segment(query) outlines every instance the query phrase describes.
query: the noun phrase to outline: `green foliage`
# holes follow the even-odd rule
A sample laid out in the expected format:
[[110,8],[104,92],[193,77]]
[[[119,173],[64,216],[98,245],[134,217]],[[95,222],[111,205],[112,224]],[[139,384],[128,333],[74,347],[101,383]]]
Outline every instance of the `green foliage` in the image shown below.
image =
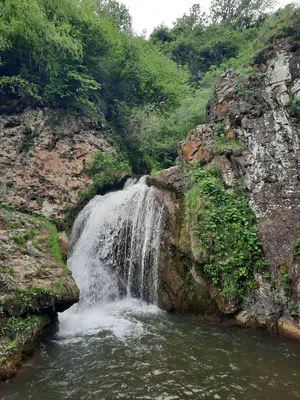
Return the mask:
[[206,114],[206,105],[208,101],[212,96],[213,91],[209,88],[195,90],[188,96],[183,99],[180,106],[173,110],[168,112],[164,112],[148,107],[138,108],[132,114],[128,121],[124,140],[129,151],[128,157],[136,172],[141,171],[145,162],[145,170],[148,172],[154,169],[158,170],[173,166],[178,155],[177,151],[178,143],[185,139],[187,132],[196,126],[205,122]]
[[299,99],[293,94],[290,95],[289,104],[291,112],[291,116],[296,118],[299,119],[300,119],[300,99]]
[[213,0],[210,7],[211,14],[211,18],[213,22],[225,25],[230,25],[238,29],[243,29],[247,28],[264,19],[266,15],[266,11],[272,9],[276,4],[276,0],[234,0],[230,1],[226,0]]
[[[20,231],[17,233],[12,235],[12,240],[21,248],[26,242],[31,241],[34,247],[41,251],[42,249],[41,243],[47,241],[47,248],[52,257],[63,267],[66,273],[70,273],[63,260],[59,243],[58,234],[56,226],[46,218],[34,215],[31,216],[32,223],[34,223],[35,229],[32,228],[25,230],[26,222],[22,219],[13,220],[9,215],[3,217],[3,227],[6,229],[17,229]],[[42,236],[41,238],[39,230],[44,227],[48,231],[48,235],[46,239]],[[0,208],[2,208],[11,211],[17,211],[13,208],[0,203]],[[16,218],[20,218],[17,215]],[[2,222],[0,219],[0,225]]]
[[24,130],[24,136],[22,141],[19,147],[19,152],[22,153],[26,153],[29,151],[30,147],[32,147],[34,143],[34,139],[40,135],[36,132],[32,131],[32,129],[31,128],[27,126]]
[[5,345],[4,346],[1,352],[0,362],[0,366],[4,363],[9,356],[13,353],[17,346],[17,343],[14,341],[12,341]]
[[59,295],[61,288],[61,282],[57,281],[53,286],[49,287],[40,287],[32,285],[24,286],[26,287],[17,288],[13,295],[6,299],[1,305],[3,308],[5,314],[9,316],[17,317],[28,313],[37,312],[41,309],[46,308],[52,308],[56,297]]
[[225,127],[223,123],[214,123],[213,126],[213,130],[214,134],[218,137],[222,135],[221,134],[225,133]]
[[[0,273],[7,274],[8,274],[13,277],[15,276],[15,272],[13,268],[14,267],[9,267],[11,268],[0,268]],[[0,314],[1,316],[1,312]]]
[[[235,68],[232,64],[238,64],[240,69],[250,61],[252,53],[252,43],[259,33],[259,26],[252,26],[242,31],[237,30],[230,24],[219,24],[213,21],[213,16],[207,16],[198,8],[194,6],[190,11],[190,14],[186,15],[176,21],[173,28],[169,29],[163,26],[156,28],[149,39],[155,44],[167,55],[177,63],[187,67],[191,75],[190,82],[197,87],[209,87],[214,84],[220,73],[229,68]],[[237,59],[242,61],[234,61]]]
[[293,302],[289,302],[288,307],[289,307],[289,311],[294,312],[292,311],[296,310],[296,304]]
[[283,306],[285,302],[283,298],[281,296],[277,295],[275,299],[275,303],[280,306]]
[[96,0],[97,5],[96,7],[97,13],[100,17],[103,16],[116,25],[119,30],[123,32],[131,32],[132,28],[132,19],[128,9],[125,5],[114,0]]
[[186,196],[187,217],[191,223],[192,229],[198,240],[198,245],[207,255],[208,260],[203,266],[203,273],[210,278],[212,283],[221,288],[224,296],[229,298],[244,297],[249,287],[253,288],[253,274],[255,270],[261,268],[262,255],[257,230],[255,226],[255,219],[249,208],[246,198],[238,184],[233,190],[226,190],[219,176],[219,171],[214,167],[201,168],[198,164],[193,167],[191,178],[193,185]]
[[290,296],[291,292],[291,281],[287,272],[283,272],[281,275],[282,283],[283,283],[283,287],[284,291],[287,296]]
[[31,240],[36,236],[36,232],[34,229],[30,229],[30,230],[23,232],[19,234],[13,235],[12,238],[14,241],[18,246],[18,247],[22,247],[25,243]]
[[15,349],[16,344],[24,344],[28,338],[28,335],[30,335],[34,329],[38,326],[40,319],[38,316],[29,316],[25,318],[21,318],[13,317],[6,320],[4,325],[0,331],[0,335],[9,337],[13,344],[10,349],[11,350]]
[[39,217],[38,219],[45,225],[49,232],[49,235],[47,239],[47,246],[49,251],[52,256],[61,266],[65,267],[65,263],[64,263],[60,248],[58,237],[57,229],[55,225],[45,218]]
[[274,40],[284,37],[286,41],[292,44],[294,40],[299,40],[300,11],[296,3],[291,2],[291,3],[284,7],[279,9],[274,13],[267,18],[262,26],[259,31],[259,35],[254,44],[254,50],[272,49],[268,46],[270,46]]
[[102,188],[109,185],[112,185],[120,181],[125,175],[129,175],[131,173],[131,169],[127,161],[122,160],[121,157],[113,153],[106,153],[96,152],[91,158],[89,162],[89,167],[84,170],[86,175],[93,179],[95,189],[96,188]]
[[267,272],[264,272],[266,273],[262,273],[264,274],[262,275],[265,280],[269,283],[271,291],[274,291],[276,288],[276,282],[273,277],[271,273]]
[[212,147],[213,152],[219,154],[224,154],[228,155],[233,153],[234,155],[241,153],[243,150],[243,145],[240,141],[233,138],[218,138],[215,142]]
[[24,221],[22,220],[16,220],[16,221],[11,218],[7,215],[2,217],[2,220],[0,220],[1,224],[2,225],[4,229],[9,229],[14,228],[12,229],[22,228],[24,225]]
[[0,69],[0,98],[8,107],[35,104],[75,109],[88,113],[96,119],[101,119],[105,115],[110,122],[120,122],[123,104],[130,106],[150,102],[166,107],[178,103],[178,98],[186,88],[185,81],[188,76],[166,57],[142,38],[134,37],[130,32],[130,16],[126,7],[114,0],[51,0],[11,0],[7,2],[0,2],[0,54],[1,58]]
[[294,243],[294,255],[296,260],[300,260],[300,238],[299,238],[295,240]]

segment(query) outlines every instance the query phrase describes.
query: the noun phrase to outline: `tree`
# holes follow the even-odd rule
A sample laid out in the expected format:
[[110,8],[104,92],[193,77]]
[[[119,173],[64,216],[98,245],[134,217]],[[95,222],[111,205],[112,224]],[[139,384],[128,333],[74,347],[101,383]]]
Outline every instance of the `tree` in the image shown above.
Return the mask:
[[248,28],[252,25],[257,21],[265,16],[267,11],[273,8],[276,4],[278,0],[212,0],[210,11],[210,17],[213,24],[219,24],[230,25],[238,29],[243,29]]
[[173,29],[175,34],[181,32],[193,31],[195,33],[202,33],[207,25],[208,20],[207,15],[201,8],[201,4],[194,4],[190,9],[188,14],[184,14],[183,17],[176,19],[178,20],[174,23],[174,27]]
[[172,41],[173,40],[173,36],[170,28],[162,24],[160,25],[154,29],[150,36],[150,39],[154,44],[163,45]]
[[116,25],[121,32],[132,32],[132,19],[129,11],[127,7],[123,4],[122,4],[115,0],[97,0],[97,12],[101,15],[105,17],[109,20]]

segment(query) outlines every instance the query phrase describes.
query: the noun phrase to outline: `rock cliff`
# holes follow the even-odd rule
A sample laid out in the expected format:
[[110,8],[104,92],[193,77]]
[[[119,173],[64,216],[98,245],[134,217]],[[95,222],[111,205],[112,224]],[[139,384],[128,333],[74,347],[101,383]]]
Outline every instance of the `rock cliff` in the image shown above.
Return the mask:
[[[235,181],[241,180],[246,190],[246,195],[252,211],[257,220],[257,226],[263,252],[267,265],[263,270],[254,272],[257,289],[249,293],[242,303],[231,303],[227,300],[222,301],[222,297],[211,281],[197,272],[197,263],[199,259],[199,246],[186,220],[183,201],[178,197],[174,200],[177,213],[172,216],[173,232],[180,230],[180,235],[171,234],[168,246],[171,261],[167,264],[165,285],[169,303],[166,308],[174,308],[182,312],[223,316],[227,320],[243,326],[257,326],[300,338],[300,240],[300,167],[299,163],[300,147],[299,139],[300,135],[300,52],[283,47],[277,49],[277,55],[246,75],[239,75],[233,71],[228,71],[221,76],[215,88],[215,98],[207,106],[207,124],[199,126],[190,132],[186,140],[179,145],[179,160],[187,167],[194,164],[207,165],[216,165],[226,188],[230,191]],[[169,170],[159,173],[152,182],[165,190],[171,187],[176,191],[180,186],[186,194],[186,186],[191,184],[188,176],[183,174],[182,169],[178,166],[176,179]]]
[[24,359],[31,355],[44,328],[56,319],[57,313],[66,309],[79,300],[79,291],[71,275],[64,265],[66,255],[67,239],[64,232],[57,234],[56,227],[48,220],[61,221],[68,210],[77,204],[81,192],[91,185],[92,181],[84,171],[94,153],[111,152],[112,148],[104,138],[98,126],[83,118],[72,115],[64,115],[59,111],[36,109],[17,114],[1,115],[0,122],[0,134],[2,146],[0,150],[0,196],[1,200],[0,211],[0,379],[6,379],[13,375]]
[[22,361],[33,353],[38,339],[44,328],[56,319],[56,313],[64,311],[79,300],[79,291],[70,273],[64,265],[59,246],[59,242],[55,226],[44,218],[31,216],[1,206],[0,211],[0,355],[0,380],[8,378],[14,374]]
[[63,218],[67,210],[78,201],[79,193],[85,190],[92,181],[84,172],[92,155],[97,152],[111,151],[112,147],[108,144],[100,130],[99,126],[86,119],[72,115],[65,115],[58,111],[36,109],[26,111],[20,114],[2,115],[0,119],[0,135],[2,146],[0,150],[0,167],[1,171],[0,184],[0,197],[2,202],[13,206],[22,207],[27,210],[32,211],[51,219],[59,219]]

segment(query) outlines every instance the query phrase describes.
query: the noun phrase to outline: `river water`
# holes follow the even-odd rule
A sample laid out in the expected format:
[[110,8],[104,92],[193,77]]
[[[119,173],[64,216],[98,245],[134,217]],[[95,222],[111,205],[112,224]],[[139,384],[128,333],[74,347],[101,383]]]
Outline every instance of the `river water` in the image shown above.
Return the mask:
[[261,333],[194,323],[182,317],[171,315],[139,300],[126,299],[121,301],[104,305],[100,308],[75,316],[69,313],[61,316],[61,328],[59,333],[42,344],[38,353],[13,381],[2,388],[2,400],[83,400],[148,399],[171,400],[175,399],[278,400],[300,399],[300,347],[297,343],[286,341]]
[[156,191],[145,184],[145,178],[138,182],[130,180],[121,191],[95,197],[79,215],[74,225],[70,240],[68,265],[81,291],[80,302],[59,316],[60,328],[58,333],[41,344],[39,351],[15,379],[1,388],[0,400],[118,400],[149,399],[165,400],[206,399],[247,400],[287,400],[300,398],[300,345],[292,342],[286,342],[264,334],[207,325],[198,325],[189,320],[165,312],[156,307],[159,289],[159,269],[165,208]]

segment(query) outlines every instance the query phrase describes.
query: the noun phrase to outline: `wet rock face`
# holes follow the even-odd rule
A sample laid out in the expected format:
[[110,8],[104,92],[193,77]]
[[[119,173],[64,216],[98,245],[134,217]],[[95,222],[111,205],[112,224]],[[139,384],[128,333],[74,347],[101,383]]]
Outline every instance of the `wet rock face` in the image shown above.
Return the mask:
[[[229,189],[235,178],[241,178],[246,188],[250,206],[258,219],[258,227],[264,253],[267,259],[268,267],[264,274],[255,276],[259,289],[242,305],[222,303],[216,292],[206,283],[199,292],[207,299],[214,300],[220,313],[236,315],[235,323],[244,326],[257,326],[300,338],[300,267],[299,256],[295,256],[294,242],[300,237],[300,116],[292,105],[300,96],[300,51],[291,54],[286,51],[280,51],[274,59],[268,61],[261,73],[250,75],[241,81],[234,71],[228,71],[222,75],[216,86],[216,101],[211,101],[207,108],[207,123],[192,130],[185,141],[179,145],[179,160],[186,164],[196,161],[206,164],[213,164],[219,167],[224,182]],[[188,227],[181,227],[183,236],[174,240],[175,253],[181,252],[191,261],[189,269],[193,270],[193,263],[197,261],[197,251]],[[185,293],[187,283],[182,273],[176,281],[174,271],[170,277],[176,298],[181,299],[186,311],[187,297]],[[238,151],[230,147],[230,143],[242,143],[242,148]],[[216,127],[223,126],[221,135],[216,134]],[[223,142],[223,147],[218,145],[218,140]],[[179,266],[176,271],[181,271]]]
[[160,171],[156,174],[154,178],[152,177],[147,177],[147,185],[154,186],[160,189],[164,189],[168,191],[173,192],[178,195],[180,195],[184,193],[188,187],[188,183],[184,173],[184,168],[179,166],[175,166],[168,169]]
[[[221,299],[217,292],[212,295],[213,289],[209,283],[198,275],[196,271],[197,263],[202,263],[204,255],[198,252],[194,237],[190,228],[184,218],[185,211],[183,197],[184,193],[188,188],[189,184],[183,168],[177,166],[159,172],[153,177],[149,178],[147,183],[160,189],[157,193],[157,197],[160,203],[164,205],[163,237],[162,238],[159,266],[159,288],[158,303],[159,307],[165,310],[185,314],[192,314],[206,316],[219,315],[221,306],[218,309],[217,302]],[[232,312],[232,308],[228,311],[228,307],[224,312]]]
[[19,115],[1,115],[0,120],[0,139],[2,145],[0,151],[0,167],[1,171],[0,184],[0,196],[2,202],[15,206],[23,206],[44,216],[54,218],[60,218],[64,216],[66,209],[77,202],[79,192],[83,191],[91,181],[83,172],[92,153],[112,150],[100,132],[98,127],[83,119],[70,116],[53,114],[50,110],[29,110]]

